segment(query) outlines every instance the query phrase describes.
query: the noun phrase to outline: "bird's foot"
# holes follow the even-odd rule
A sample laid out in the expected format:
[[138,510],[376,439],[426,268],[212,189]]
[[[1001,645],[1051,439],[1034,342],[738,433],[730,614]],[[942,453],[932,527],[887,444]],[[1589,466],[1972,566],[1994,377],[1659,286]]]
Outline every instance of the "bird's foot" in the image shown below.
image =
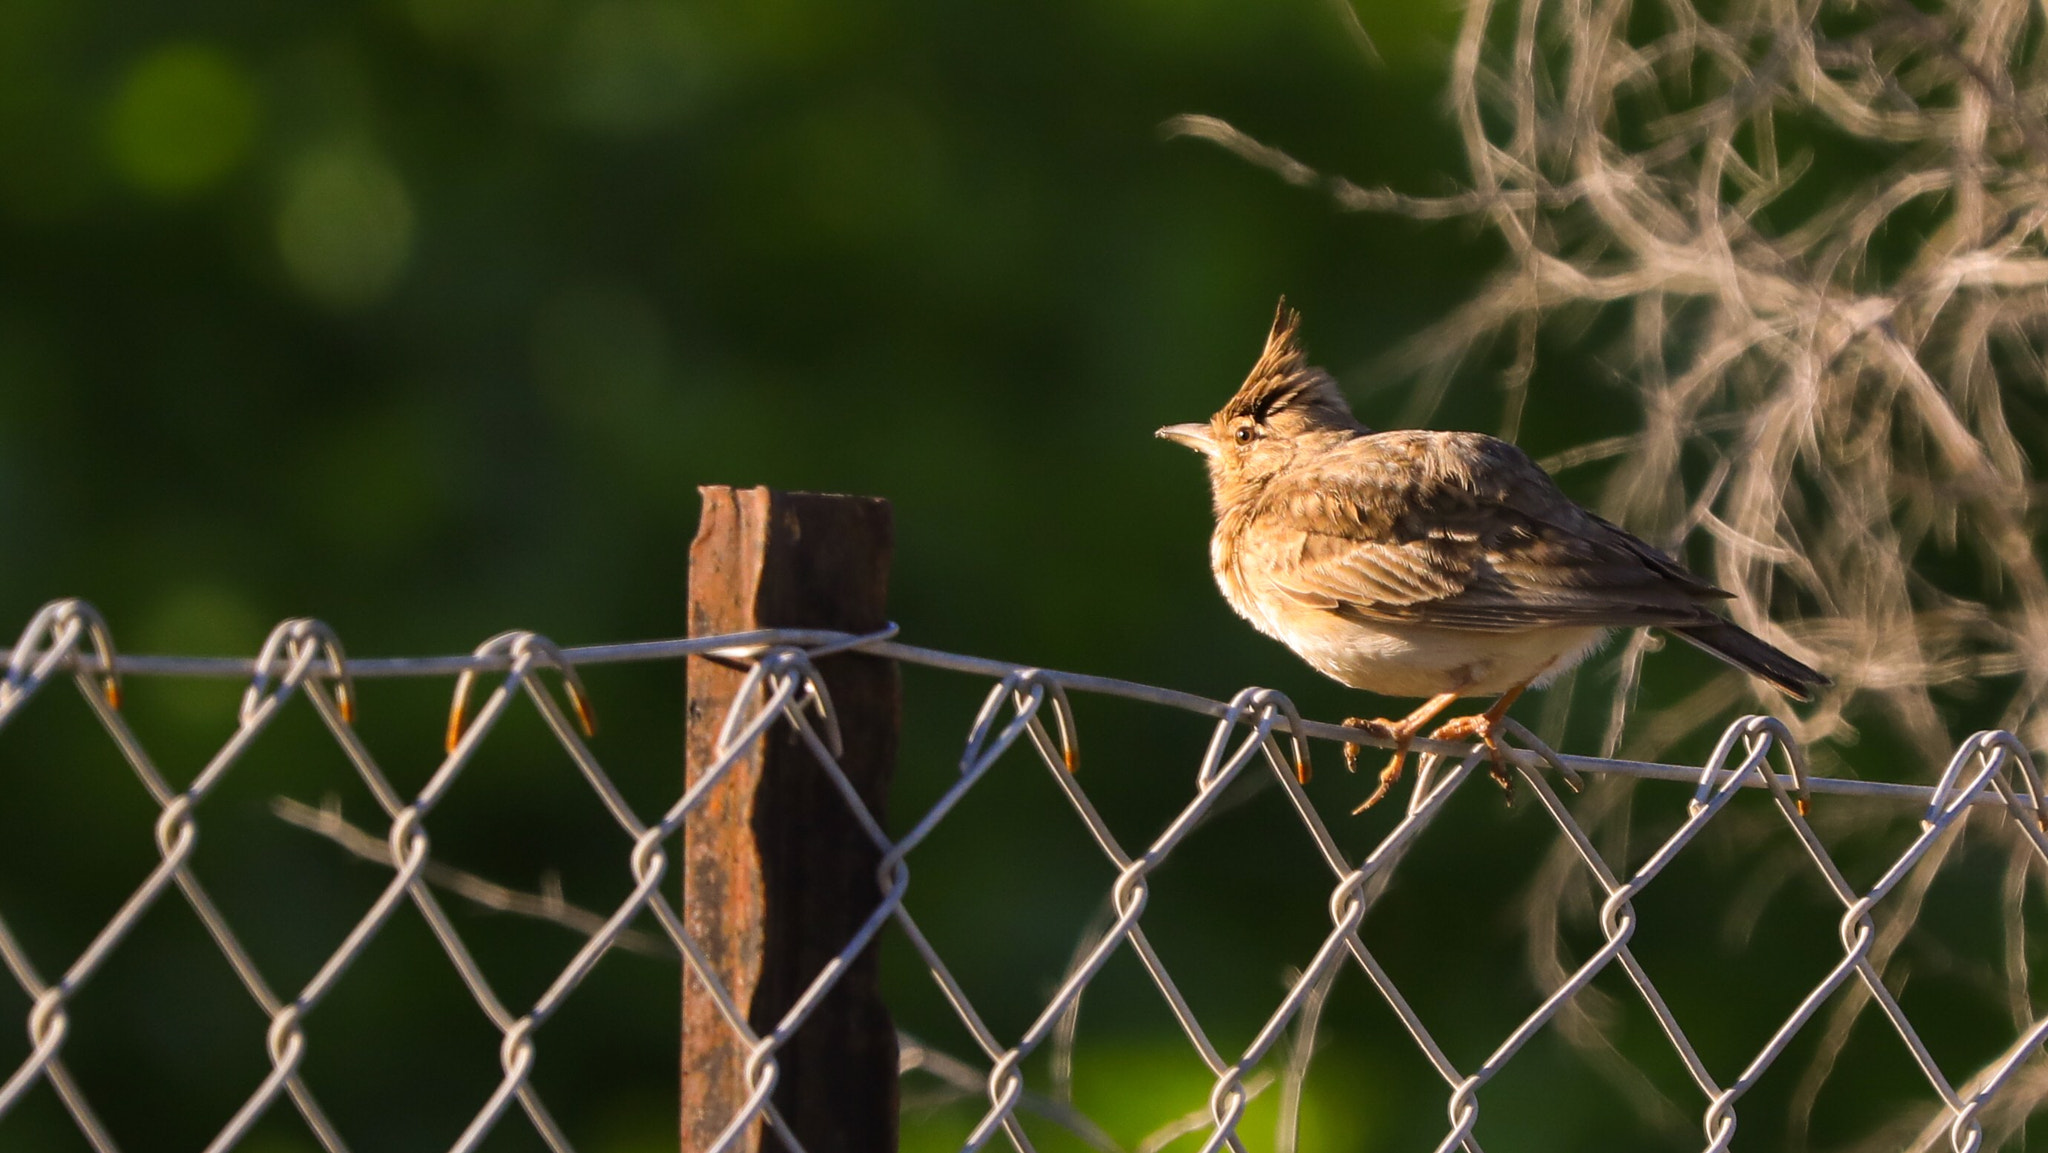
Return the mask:
[[1514,795],[1514,780],[1508,769],[1502,744],[1499,739],[1504,713],[1489,712],[1453,718],[1429,734],[1429,739],[1449,741],[1468,740],[1477,737],[1485,746],[1489,763],[1489,775],[1502,789],[1508,803],[1512,803]]
[[[1398,722],[1381,719],[1368,720],[1352,717],[1343,723],[1394,743],[1394,755],[1381,772],[1377,788],[1353,813],[1358,814],[1378,803],[1399,779],[1411,742],[1422,729],[1457,697],[1456,692],[1445,692],[1432,697],[1420,707]],[[1346,763],[1349,770],[1355,772],[1359,745],[1349,743],[1346,747]]]
[[[1353,811],[1355,815],[1377,804],[1400,778],[1410,744],[1417,731],[1383,718],[1371,719],[1352,717],[1342,721],[1346,727],[1354,728],[1375,737],[1395,741],[1393,755],[1387,765],[1380,772],[1378,785],[1370,796]],[[1361,744],[1349,743],[1344,746],[1345,763],[1348,771],[1356,773]]]

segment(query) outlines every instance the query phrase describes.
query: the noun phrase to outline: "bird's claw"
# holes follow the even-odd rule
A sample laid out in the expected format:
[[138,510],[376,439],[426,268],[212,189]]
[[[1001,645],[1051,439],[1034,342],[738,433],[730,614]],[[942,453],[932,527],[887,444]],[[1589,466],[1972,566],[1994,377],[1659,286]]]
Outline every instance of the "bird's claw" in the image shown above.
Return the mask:
[[1475,714],[1451,719],[1429,734],[1429,739],[1449,741],[1479,739],[1485,746],[1489,763],[1489,775],[1502,789],[1507,802],[1511,805],[1514,798],[1514,780],[1508,769],[1504,752],[1499,737],[1502,717],[1490,714]]
[[[1397,740],[1396,727],[1394,723],[1383,718],[1373,719],[1350,717],[1341,722],[1346,727],[1356,729],[1370,736],[1387,740]],[[1356,773],[1358,758],[1362,745],[1348,742],[1344,747],[1344,754],[1347,771]]]
[[[1371,719],[1353,717],[1344,719],[1344,725],[1376,737],[1396,741],[1393,755],[1379,775],[1379,783],[1370,796],[1353,811],[1354,815],[1369,809],[1383,799],[1400,777],[1414,732],[1402,732],[1398,725],[1383,718]],[[1348,771],[1355,773],[1361,745],[1348,742],[1344,747],[1345,762]]]

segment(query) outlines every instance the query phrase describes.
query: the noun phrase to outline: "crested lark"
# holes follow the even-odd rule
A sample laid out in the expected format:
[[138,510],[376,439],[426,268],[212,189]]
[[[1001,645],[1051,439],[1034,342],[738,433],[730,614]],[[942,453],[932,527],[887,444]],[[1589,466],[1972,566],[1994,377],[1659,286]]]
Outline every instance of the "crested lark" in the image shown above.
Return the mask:
[[[1380,800],[1398,778],[1410,742],[1459,696],[1497,695],[1485,713],[1448,720],[1429,735],[1435,739],[1481,738],[1490,753],[1493,776],[1508,786],[1497,733],[1508,708],[1528,686],[1541,684],[1584,659],[1612,628],[1660,627],[1802,701],[1830,679],[1725,619],[1712,606],[1732,595],[1699,579],[1650,545],[1576,504],[1520,448],[1481,433],[1414,430],[1375,432],[1358,423],[1332,377],[1308,364],[1295,336],[1299,317],[1282,303],[1260,359],[1238,392],[1207,422],[1162,427],[1156,434],[1197,450],[1206,457],[1216,519],[1210,552],[1213,575],[1234,611],[1346,686],[1388,696],[1429,698],[1401,721],[1349,718],[1345,724],[1395,741],[1395,752],[1361,811]],[[1358,746],[1345,752],[1354,768]]]

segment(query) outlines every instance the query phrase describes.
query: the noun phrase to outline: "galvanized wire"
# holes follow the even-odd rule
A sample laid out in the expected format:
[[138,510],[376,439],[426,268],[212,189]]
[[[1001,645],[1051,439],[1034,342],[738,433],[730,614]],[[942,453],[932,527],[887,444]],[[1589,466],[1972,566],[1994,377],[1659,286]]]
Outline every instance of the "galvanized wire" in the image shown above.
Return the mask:
[[[1836,993],[1854,982],[1900,1039],[1938,1100],[1953,1153],[1974,1153],[1985,1145],[1983,1114],[2048,1037],[2048,1022],[2015,1003],[2016,1037],[1991,1063],[1956,1082],[1933,1057],[1873,960],[1875,909],[1951,837],[1972,805],[2002,807],[2025,848],[2048,864],[2039,775],[2026,748],[2008,732],[1979,733],[1961,745],[1931,790],[1812,778],[1788,731],[1774,719],[1748,716],[1731,725],[1702,767],[1667,766],[1557,755],[1516,725],[1512,765],[1598,889],[1600,943],[1472,1068],[1454,1062],[1370,948],[1361,929],[1375,895],[1485,756],[1480,748],[1429,743],[1405,813],[1359,861],[1347,858],[1300,784],[1309,739],[1357,740],[1356,730],[1305,720],[1284,694],[1252,687],[1223,702],[1141,685],[937,652],[896,642],[894,627],[869,637],[793,629],[577,649],[523,631],[496,635],[467,657],[369,661],[349,658],[328,628],[305,618],[280,623],[254,660],[123,657],[92,606],[70,599],[44,606],[5,655],[0,730],[66,674],[160,813],[153,829],[158,858],[109,920],[51,979],[0,917],[0,962],[29,999],[27,1055],[0,1085],[0,1138],[10,1112],[36,1085],[48,1084],[88,1144],[103,1153],[118,1148],[62,1059],[77,995],[166,894],[177,891],[269,1022],[262,1039],[271,1069],[219,1127],[207,1153],[236,1149],[268,1110],[286,1101],[324,1150],[350,1148],[304,1080],[308,1021],[402,905],[415,908],[499,1039],[500,1078],[450,1149],[472,1151],[515,1110],[551,1150],[574,1148],[534,1088],[538,1036],[615,947],[647,948],[648,929],[673,947],[745,1049],[747,1096],[712,1147],[722,1153],[761,1123],[802,1148],[774,1104],[780,1052],[878,934],[893,926],[909,944],[985,1059],[986,1106],[962,1147],[1032,1149],[1026,1118],[1051,1116],[1098,1146],[1109,1139],[1066,1102],[1028,1093],[1023,1064],[1071,1028],[1083,993],[1116,954],[1131,953],[1212,1078],[1206,1113],[1182,1128],[1203,1133],[1202,1150],[1246,1149],[1242,1126],[1250,1097],[1284,1071],[1283,1099],[1297,1101],[1323,1002],[1337,974],[1355,965],[1443,1081],[1446,1125],[1436,1149],[1480,1151],[1476,1130],[1485,1088],[1605,970],[1620,969],[1699,1091],[1702,1149],[1729,1149],[1741,1101]],[[796,735],[880,855],[875,901],[856,930],[766,1032],[754,1028],[663,890],[672,839],[745,753],[773,730]],[[631,846],[623,863],[632,889],[608,914],[581,916],[582,945],[535,1000],[513,1007],[495,991],[437,898],[428,818],[519,702],[533,708]],[[1838,903],[1841,956],[1741,1068],[1713,1070],[1630,945],[1640,921],[1633,902],[1748,787],[1768,790],[1778,819]],[[390,822],[381,850],[352,846],[391,868],[391,878],[310,978],[286,998],[275,991],[191,871],[202,805],[291,702],[302,696]],[[1013,750],[1039,763],[1114,873],[1105,920],[1027,1026],[1009,1038],[991,1028],[906,904],[912,854]],[[1329,872],[1329,930],[1245,1047],[1228,1053],[1214,1042],[1145,931],[1151,879],[1238,781],[1263,775],[1278,785]],[[949,787],[898,836],[891,836],[841,769],[838,718],[815,661],[852,650],[990,680]],[[617,661],[676,660],[699,653],[744,663],[748,674],[720,728],[715,760],[659,815],[642,818],[587,743],[592,710],[577,667]],[[1215,719],[1190,798],[1147,844],[1127,848],[1101,817],[1074,771],[1080,736],[1072,693],[1116,695]],[[120,711],[123,676],[246,677],[235,729],[185,790],[170,787]],[[402,795],[354,731],[354,679],[375,676],[455,676],[448,749],[417,794]],[[1682,823],[1630,869],[1602,853],[1547,780],[1550,771],[1691,780],[1696,787]],[[1805,815],[1813,792],[1909,797],[1922,811],[1921,831],[1868,889],[1851,886]],[[478,677],[496,678],[472,716],[467,701]],[[932,1059],[957,1082],[965,1065],[952,1058]]]

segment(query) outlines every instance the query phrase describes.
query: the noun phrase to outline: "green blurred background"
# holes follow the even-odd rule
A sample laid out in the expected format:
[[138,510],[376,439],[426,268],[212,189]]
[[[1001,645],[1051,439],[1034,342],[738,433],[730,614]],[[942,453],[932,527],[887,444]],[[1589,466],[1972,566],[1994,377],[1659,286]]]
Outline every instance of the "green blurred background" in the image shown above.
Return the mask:
[[[1330,4],[1115,1],[1070,4],[400,0],[338,6],[6,0],[0,28],[0,622],[63,594],[93,601],[126,651],[250,655],[279,618],[317,615],[359,656],[461,651],[511,626],[578,643],[679,635],[696,484],[725,482],[887,495],[897,510],[894,612],[910,642],[1224,695],[1272,684],[1322,718],[1387,709],[1327,683],[1230,616],[1206,574],[1207,497],[1197,463],[1150,430],[1213,411],[1254,359],[1279,294],[1303,309],[1306,341],[1375,426],[1404,420],[1411,385],[1368,366],[1472,289],[1497,253],[1473,228],[1348,214],[1208,146],[1162,139],[1165,117],[1213,113],[1357,183],[1444,192],[1464,174],[1440,96],[1456,14],[1445,0],[1360,5],[1369,55]],[[65,1057],[125,1149],[198,1149],[264,1076],[263,1020],[173,893],[78,996]],[[1041,1006],[1113,876],[1037,768],[1015,757],[913,858],[912,906],[1001,1035],[1015,1037]],[[1648,898],[1638,947],[1715,1071],[1729,1079],[1837,955],[1829,904],[1788,843],[1734,826],[1710,833]],[[1367,933],[1460,1066],[1470,1069],[1540,997],[1523,919],[1554,829],[1474,787],[1409,861]],[[307,1079],[356,1149],[443,1149],[497,1081],[496,1037],[408,909],[310,1019]],[[67,689],[38,702],[0,739],[0,914],[51,979],[154,863],[153,807]],[[1206,827],[1160,876],[1146,924],[1220,1047],[1241,1050],[1327,930],[1328,873],[1270,788]],[[367,795],[300,704],[204,806],[197,871],[285,995],[308,978],[389,876],[274,818],[271,799],[338,797],[347,815],[382,833]],[[430,821],[437,858],[526,889],[557,874],[569,899],[602,909],[624,896],[626,842],[521,713]],[[674,1148],[676,973],[670,962],[618,954],[540,1037],[538,1086],[582,1149]],[[1703,1104],[1645,1014],[1620,1000],[1604,1029],[1644,1085],[1611,1078],[1550,1030],[1486,1092],[1481,1134],[1493,1150],[1692,1148]],[[1355,969],[1337,985],[1304,1115],[1304,1149],[1424,1149],[1442,1133],[1445,1091]],[[1126,1145],[1205,1101],[1210,1081],[1128,955],[1118,957],[1084,1003],[1076,1099]],[[1081,701],[1086,782],[1128,845],[1147,841],[1184,801],[1207,725],[1150,709]],[[1928,1041],[1953,1069],[1989,1057],[2010,1025],[1966,980],[2000,945],[1985,873],[1963,871],[1910,997],[1938,997]],[[679,666],[594,671],[600,754],[644,814],[672,800],[680,777]],[[1518,439],[1536,455],[1635,427],[1639,414],[1578,344],[1546,349]],[[136,681],[128,715],[173,783],[187,782],[232,728],[235,684]],[[1837,1144],[1928,1095],[1898,1043],[1868,1022],[1811,1119],[1817,1146]],[[983,683],[911,673],[897,828],[943,790]],[[446,683],[364,685],[362,732],[401,788],[417,788],[436,762]],[[532,1002],[577,944],[570,934],[449,904],[514,1011]],[[891,941],[884,966],[901,1025],[947,1052],[972,1052],[904,948]],[[1802,1041],[1743,1109],[1752,1148],[1779,1148],[1810,1044]],[[0,1122],[5,1149],[84,1149],[46,1086]],[[1313,794],[1358,853],[1396,817],[1340,818],[1363,792],[1326,748]],[[1487,365],[1475,365],[1431,422],[1493,431],[1504,409]],[[905,1148],[956,1146],[982,1108],[971,1102],[907,1112]],[[277,1107],[246,1148],[312,1149],[288,1106]],[[1669,831],[1687,792],[1645,790],[1645,829]],[[1862,809],[1871,862],[1900,838]],[[515,1114],[487,1148],[539,1147]],[[29,999],[0,981],[0,1021],[24,1019]],[[1753,938],[1727,927],[1742,895],[1758,907]],[[1601,720],[1588,706],[1569,737],[1587,747]],[[1579,915],[1565,939],[1583,957],[1594,921]],[[1858,757],[1866,776],[1895,775],[1876,748]],[[0,1073],[28,1053],[7,1029]]]

